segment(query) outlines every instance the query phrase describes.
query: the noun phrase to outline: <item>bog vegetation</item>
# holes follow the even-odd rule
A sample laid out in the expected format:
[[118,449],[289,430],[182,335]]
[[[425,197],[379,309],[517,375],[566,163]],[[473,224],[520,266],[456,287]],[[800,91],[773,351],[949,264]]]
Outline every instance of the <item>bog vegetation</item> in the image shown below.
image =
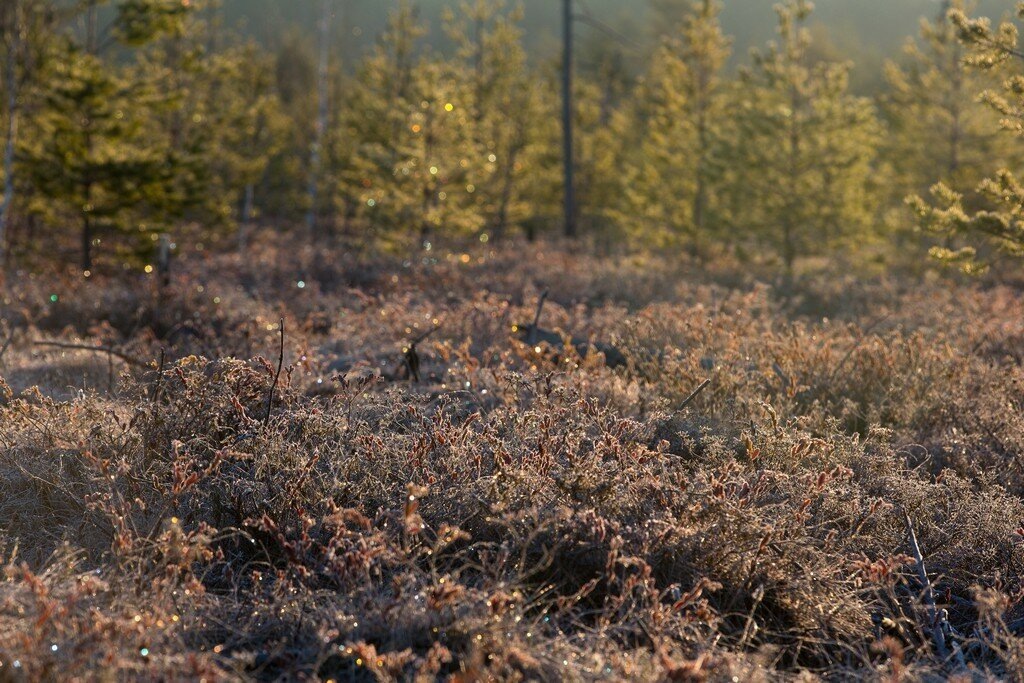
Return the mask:
[[[714,0],[655,1],[657,44],[624,46],[611,26],[603,49],[588,46],[572,89],[576,212],[566,221],[560,64],[526,54],[518,9],[499,0],[455,4],[444,20],[447,50],[431,46],[413,3],[399,2],[376,46],[351,65],[336,63],[329,0],[316,37],[285,33],[268,45],[224,24],[218,3],[178,0],[7,0],[0,8],[4,193],[0,209],[4,293],[0,313],[0,680],[698,680],[1024,678],[1024,302],[1021,295],[1024,68],[1014,20],[974,18],[970,2],[947,1],[884,69],[884,87],[867,94],[850,88],[850,65],[826,39],[804,0],[779,5],[777,39],[738,61]],[[626,49],[644,50],[643,73],[626,67]]]

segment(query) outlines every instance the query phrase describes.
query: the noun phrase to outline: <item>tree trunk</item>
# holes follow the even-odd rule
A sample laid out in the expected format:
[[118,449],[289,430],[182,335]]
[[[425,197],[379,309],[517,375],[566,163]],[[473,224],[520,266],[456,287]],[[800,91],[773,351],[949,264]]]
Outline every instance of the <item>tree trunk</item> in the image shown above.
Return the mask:
[[961,149],[963,136],[961,103],[963,96],[963,56],[961,50],[954,48],[953,52],[952,77],[952,86],[954,94],[949,103],[950,124],[949,155],[946,172],[948,177],[953,180],[961,165]]
[[562,114],[563,136],[564,208],[564,235],[573,240],[577,235],[575,184],[573,113],[573,25],[574,21],[572,0],[563,0],[563,68],[562,78],[563,100]]
[[792,284],[794,273],[794,266],[797,253],[796,238],[795,212],[797,198],[799,166],[801,145],[801,133],[799,115],[801,102],[798,89],[794,85],[790,90],[790,102],[791,116],[788,145],[787,194],[785,215],[782,222],[783,234],[782,254],[785,270],[786,285]]
[[251,230],[252,219],[254,207],[254,185],[250,183],[245,186],[237,237],[239,252],[244,251],[248,235]]
[[497,215],[493,232],[493,237],[498,240],[503,239],[507,233],[509,208],[512,200],[515,167],[520,149],[518,143],[514,143],[509,151],[509,156],[505,164],[502,181],[502,187]]
[[329,46],[332,0],[323,0],[319,31],[320,48],[317,81],[318,109],[315,130],[315,138],[311,147],[309,186],[308,184],[309,207],[306,218],[311,243],[315,243],[317,230],[318,194],[323,157],[323,146],[329,112],[328,93],[328,85],[330,45]]
[[5,261],[8,229],[15,188],[15,175],[14,166],[19,114],[18,97],[17,60],[20,47],[19,5],[17,2],[12,10],[11,23],[9,30],[5,84],[8,119],[5,138],[5,149],[3,163],[4,187],[2,200],[0,200],[0,265]]
[[92,241],[92,223],[87,213],[83,217],[81,240],[81,265],[83,273],[91,273],[92,267],[91,245]]
[[706,176],[709,151],[708,115],[710,95],[709,90],[709,77],[706,70],[702,68],[698,78],[696,103],[697,117],[697,125],[698,151],[696,163],[696,185],[692,208],[692,215],[693,229],[699,258],[699,245],[704,236],[706,218],[708,189]]
[[158,270],[159,286],[161,291],[170,285],[171,269],[171,241],[168,235],[162,233],[159,238],[158,259]]

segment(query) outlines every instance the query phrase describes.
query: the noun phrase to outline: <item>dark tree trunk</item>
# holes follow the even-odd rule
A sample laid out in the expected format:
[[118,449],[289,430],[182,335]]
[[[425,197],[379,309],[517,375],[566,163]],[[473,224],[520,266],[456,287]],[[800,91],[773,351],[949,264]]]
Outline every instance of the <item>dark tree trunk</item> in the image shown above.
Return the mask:
[[81,264],[83,273],[91,273],[92,267],[92,256],[91,252],[92,236],[92,225],[89,216],[85,214],[83,221],[81,239]]

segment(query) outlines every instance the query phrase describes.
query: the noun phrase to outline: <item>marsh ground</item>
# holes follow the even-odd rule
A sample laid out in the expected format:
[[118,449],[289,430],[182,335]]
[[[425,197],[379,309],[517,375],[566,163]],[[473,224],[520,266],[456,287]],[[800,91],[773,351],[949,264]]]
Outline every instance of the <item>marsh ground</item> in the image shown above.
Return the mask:
[[[232,255],[181,260],[163,291],[150,279],[96,279],[85,284],[54,275],[12,276],[4,306],[3,396],[0,418],[0,680],[140,678],[399,680],[770,680],[796,678],[915,680],[960,675],[1014,679],[1024,676],[1024,477],[1023,300],[1014,286],[917,276],[868,277],[807,275],[784,287],[736,265],[573,254],[548,244],[438,254],[428,263],[259,247],[244,262]],[[531,321],[546,289],[541,327],[609,351],[608,356],[512,332]],[[919,541],[937,611],[933,621],[907,531],[907,517]],[[39,341],[110,348],[118,353],[37,345]],[[276,382],[281,319],[284,323],[284,366]],[[416,383],[405,355],[415,339]]]

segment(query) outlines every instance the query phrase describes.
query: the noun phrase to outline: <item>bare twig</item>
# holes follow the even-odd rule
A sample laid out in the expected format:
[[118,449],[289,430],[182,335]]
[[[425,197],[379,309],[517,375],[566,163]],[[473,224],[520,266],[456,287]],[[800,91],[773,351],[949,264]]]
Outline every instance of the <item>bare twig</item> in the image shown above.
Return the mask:
[[532,345],[536,344],[539,323],[542,313],[544,305],[549,293],[549,292],[546,288],[541,294],[538,303],[533,323],[528,334],[527,343],[532,346]]
[[936,606],[934,589],[927,573],[922,553],[909,515],[904,510],[903,515],[909,539],[910,549],[915,560],[918,577],[923,587],[923,598],[927,612],[927,616],[929,623],[926,631],[930,633],[938,655],[944,660],[948,657],[949,653],[938,610]]
[[2,361],[3,357],[11,345],[15,337],[16,329],[12,328],[6,339],[3,344],[0,348],[0,361]]
[[107,394],[110,395],[113,393],[114,377],[114,367],[113,360],[114,356],[109,351],[107,352],[108,368],[108,381]]
[[165,365],[165,348],[161,346],[159,362],[157,369],[157,374],[155,379],[154,386],[151,397],[151,401],[155,403],[158,399],[161,387],[162,377]]
[[409,380],[415,383],[419,383],[420,379],[419,369],[420,365],[420,360],[416,346],[416,342],[412,342],[405,350],[403,354],[403,361],[408,372]]
[[954,638],[955,634],[948,620],[948,613],[944,608],[940,613],[940,622],[943,632],[947,636],[953,652],[953,656],[959,669],[966,669],[967,665],[962,649]]
[[855,342],[836,366],[829,375],[827,382],[831,383],[836,377],[853,355],[879,326],[891,317],[892,313],[888,313],[877,318],[861,330],[859,335]]
[[793,380],[786,373],[778,362],[773,362],[772,369],[782,382],[784,390],[789,390],[793,385]]
[[705,379],[681,404],[678,410],[681,411],[690,405],[711,383],[711,379]]
[[411,345],[416,345],[424,341],[441,329],[441,325],[434,325],[432,328],[419,335],[419,336],[411,340]]
[[269,422],[271,416],[273,401],[276,389],[283,366],[284,354],[285,331],[284,320],[282,317],[279,323],[280,340],[279,355],[279,360],[273,382],[270,388],[267,403],[264,419],[264,423]]
[[82,350],[100,353],[105,353],[111,356],[117,357],[130,365],[137,367],[147,367],[147,362],[108,346],[40,340],[37,340],[32,343],[36,346],[75,350]]
[[755,614],[765,595],[765,589],[763,585],[758,585],[753,592],[752,596],[754,600],[745,625],[739,646],[741,650],[746,648],[751,638],[757,633],[758,627],[757,623],[755,619]]

